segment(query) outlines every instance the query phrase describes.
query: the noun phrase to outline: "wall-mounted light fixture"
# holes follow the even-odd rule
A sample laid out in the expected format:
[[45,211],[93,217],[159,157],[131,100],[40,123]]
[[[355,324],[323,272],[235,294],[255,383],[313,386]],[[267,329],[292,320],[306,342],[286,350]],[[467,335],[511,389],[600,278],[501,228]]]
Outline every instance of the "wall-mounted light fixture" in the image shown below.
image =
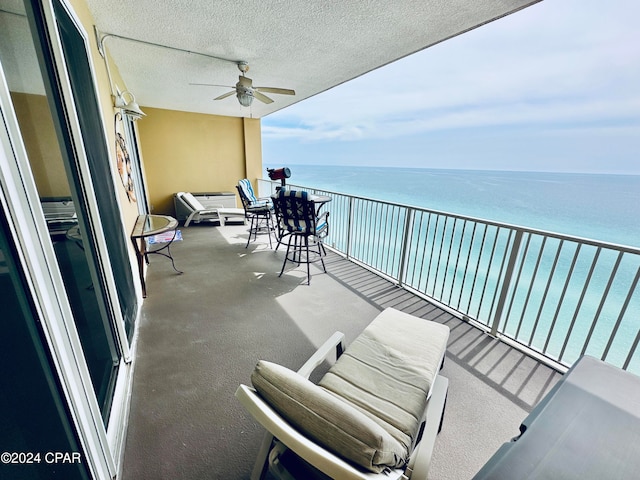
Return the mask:
[[[135,97],[130,91],[118,92],[114,87],[112,79],[108,60],[106,54],[104,42],[110,35],[105,35],[101,37],[97,27],[94,26],[94,29],[97,41],[99,54],[103,57],[105,64],[114,105],[115,108],[120,109],[120,113],[133,121],[137,120],[146,115],[141,109],[135,99]],[[125,100],[127,96],[131,97],[129,101]]]
[[[115,98],[114,106],[121,109],[122,114],[134,121],[139,119],[146,115],[140,108],[138,104],[135,99],[135,97],[132,93],[128,91],[123,92],[118,94]],[[127,102],[126,97],[129,96],[131,100]]]

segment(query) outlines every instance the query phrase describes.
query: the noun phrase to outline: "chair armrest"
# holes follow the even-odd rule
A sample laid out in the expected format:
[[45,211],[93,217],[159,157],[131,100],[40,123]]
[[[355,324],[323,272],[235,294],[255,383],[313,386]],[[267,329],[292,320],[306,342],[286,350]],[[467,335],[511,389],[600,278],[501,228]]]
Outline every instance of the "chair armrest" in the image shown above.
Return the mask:
[[447,378],[440,375],[437,375],[433,383],[431,394],[424,416],[425,423],[423,432],[410,456],[405,474],[408,479],[427,479],[431,463],[431,459],[435,444],[436,439],[442,425],[449,383]]
[[[274,437],[288,439],[292,434],[296,442],[302,442],[307,450],[316,451],[316,457],[326,454],[344,464],[349,469],[355,471],[357,470],[305,437],[291,426],[261,398],[253,388],[241,384],[234,394],[247,410],[267,431],[256,460],[251,476],[251,480],[263,480],[266,466],[274,441]],[[326,359],[335,348],[337,358],[344,352],[344,333],[336,332],[307,360],[297,373],[307,379],[313,371],[318,366]]]
[[189,214],[185,221],[184,226],[188,227],[191,222],[198,217],[198,219],[202,216],[211,215],[216,214],[214,215],[219,216],[217,210],[217,205],[207,209],[194,210]]
[[316,225],[316,236],[319,238],[324,238],[328,235],[329,225],[328,218],[330,212],[326,211],[317,216],[315,221]]
[[246,210],[249,211],[261,211],[272,210],[272,204],[266,202],[260,201],[247,205]]
[[223,208],[222,205],[210,205],[209,207],[205,209],[197,210],[195,212],[202,214],[217,213],[217,211],[219,208]]
[[330,212],[326,211],[324,212],[323,212],[316,217],[316,224],[319,224],[323,222],[328,223],[328,219]]
[[344,345],[345,335],[341,332],[336,332],[320,347],[316,351],[297,372],[300,375],[307,379],[308,379],[311,374],[319,365],[323,363],[333,351],[336,351],[336,359],[341,355],[344,350]]

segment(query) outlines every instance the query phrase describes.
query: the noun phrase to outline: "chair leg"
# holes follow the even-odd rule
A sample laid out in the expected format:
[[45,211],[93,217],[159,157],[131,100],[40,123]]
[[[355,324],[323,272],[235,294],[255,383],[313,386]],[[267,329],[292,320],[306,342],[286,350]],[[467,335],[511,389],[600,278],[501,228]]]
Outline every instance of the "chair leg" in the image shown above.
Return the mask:
[[251,222],[250,226],[248,239],[245,247],[246,249],[251,241],[252,235],[255,242],[258,238],[257,236],[259,232],[262,228],[266,228],[267,232],[269,236],[269,245],[272,250],[273,248],[272,240],[271,236],[273,225],[270,215],[266,215],[264,216],[256,214],[252,214],[251,218]]
[[269,242],[270,249],[273,249],[272,242],[272,221],[271,214],[268,214],[266,217],[267,231]]
[[290,235],[286,253],[285,252],[285,257],[279,277],[281,277],[284,271],[288,258],[291,245],[291,241],[292,237],[295,237],[292,235]]
[[[309,246],[309,236],[307,235],[289,234],[289,239],[287,245],[287,249],[281,271],[279,277],[283,274],[287,261],[291,261],[299,266],[302,262],[307,264],[307,285],[310,285],[310,280],[311,276],[310,269],[310,257],[311,253],[316,253],[315,248]],[[327,273],[326,266],[323,257],[326,253],[323,254],[324,248],[321,241],[317,241],[317,252],[320,258],[324,273]],[[306,256],[304,262],[302,259],[302,253],[304,252]],[[293,251],[292,248],[292,242],[293,244]]]
[[302,260],[303,242],[303,238],[300,236],[298,236],[298,265],[299,267],[302,262],[303,264]]
[[306,234],[304,238],[305,239],[306,255],[307,272],[308,280],[307,284],[310,285],[310,259],[309,242],[309,238]]
[[275,226],[277,238],[277,244],[275,250],[277,251],[279,247],[282,243],[283,239],[286,235],[285,231],[281,227],[280,219],[276,216],[273,218],[273,222]]
[[319,240],[319,243],[322,249],[323,255],[326,256],[327,254],[323,243],[322,240]]
[[274,442],[274,437],[268,432],[266,432],[260,447],[251,475],[250,480],[263,480],[266,476],[268,469],[268,457],[272,446]]
[[318,251],[320,256],[320,260],[322,264],[324,272],[324,273],[328,273],[327,272],[323,257],[326,256],[326,251],[323,244],[321,240],[319,240],[318,243]]
[[290,261],[297,263],[298,267],[300,265],[299,260],[299,248],[298,244],[299,240],[297,235],[292,234],[290,239],[289,242],[289,246],[291,243],[291,239],[293,239],[293,250],[292,255]]
[[256,216],[251,216],[251,221],[248,238],[245,248],[248,248],[249,242],[250,244],[251,239],[252,231],[253,233],[255,228],[254,225],[256,218]]
[[257,236],[260,230],[261,224],[261,218],[257,215],[256,214],[255,221],[254,236],[253,240],[256,241],[258,237]]

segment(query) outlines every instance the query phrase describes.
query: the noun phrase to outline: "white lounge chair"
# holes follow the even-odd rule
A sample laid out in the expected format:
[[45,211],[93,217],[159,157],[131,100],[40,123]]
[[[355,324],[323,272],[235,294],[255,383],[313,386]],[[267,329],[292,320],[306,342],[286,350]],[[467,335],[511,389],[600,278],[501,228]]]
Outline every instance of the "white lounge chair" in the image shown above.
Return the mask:
[[220,222],[218,211],[218,208],[223,208],[223,205],[213,205],[206,208],[196,199],[194,195],[188,192],[178,192],[176,195],[176,210],[179,210],[175,213],[179,218],[186,216],[184,226],[188,227],[191,222],[198,223],[204,221],[213,221]]
[[[267,471],[281,479],[308,478],[330,478],[344,480],[363,480],[426,479],[436,437],[441,427],[449,381],[438,373],[443,361],[449,334],[448,327],[389,308],[382,312],[349,347],[342,356],[344,335],[338,331],[296,372],[261,360],[251,376],[254,388],[241,384],[235,394],[246,409],[267,430],[250,479],[255,480],[264,478]],[[309,376],[334,350],[339,358],[317,385],[308,381]]]

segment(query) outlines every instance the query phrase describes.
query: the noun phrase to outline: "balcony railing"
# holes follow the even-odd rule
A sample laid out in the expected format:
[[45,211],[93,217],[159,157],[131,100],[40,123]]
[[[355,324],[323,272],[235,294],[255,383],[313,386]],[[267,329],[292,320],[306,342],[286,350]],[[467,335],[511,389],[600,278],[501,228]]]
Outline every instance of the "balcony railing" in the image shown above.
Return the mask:
[[[401,286],[435,301],[457,315],[499,337],[538,356],[559,370],[565,370],[583,354],[594,356],[626,370],[640,373],[640,357],[637,353],[640,336],[640,249],[464,216],[300,186],[290,185],[317,194],[330,195],[330,233],[324,243],[336,251],[392,280]],[[261,180],[261,190],[274,191],[276,183]]]

